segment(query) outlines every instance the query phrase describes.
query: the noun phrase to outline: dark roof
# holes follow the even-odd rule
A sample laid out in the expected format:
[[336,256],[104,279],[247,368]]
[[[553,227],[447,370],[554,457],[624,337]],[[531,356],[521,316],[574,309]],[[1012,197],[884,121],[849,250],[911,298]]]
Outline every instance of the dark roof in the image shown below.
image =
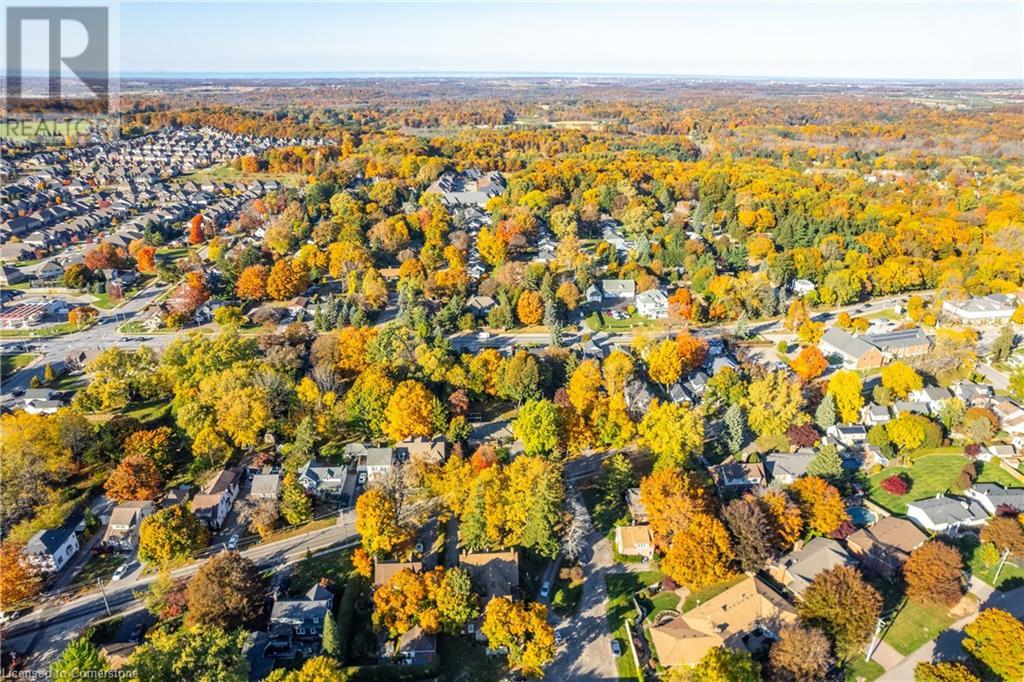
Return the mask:
[[57,528],[55,529],[47,529],[39,531],[32,537],[26,545],[25,551],[30,554],[49,554],[51,555],[62,547],[71,535],[75,533],[74,528]]

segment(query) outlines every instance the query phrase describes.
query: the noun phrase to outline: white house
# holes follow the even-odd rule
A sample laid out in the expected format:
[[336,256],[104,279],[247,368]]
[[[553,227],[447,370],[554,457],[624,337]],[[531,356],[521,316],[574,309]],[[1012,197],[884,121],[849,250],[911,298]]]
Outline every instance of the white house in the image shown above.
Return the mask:
[[29,540],[24,549],[24,553],[30,563],[38,567],[45,572],[57,572],[63,568],[79,548],[79,544],[75,530],[71,528],[41,529]]
[[360,443],[354,443],[346,446],[345,453],[357,461],[357,472],[366,474],[368,480],[372,480],[385,475],[391,470],[395,460],[395,452],[393,448],[387,447],[375,447]]
[[605,279],[601,281],[601,288],[604,299],[633,299],[635,296],[635,281],[627,279]]
[[933,498],[928,498],[908,503],[906,515],[926,530],[939,533],[948,532],[957,532],[963,527],[976,527],[984,524],[988,517],[988,513],[980,503],[974,500],[957,498],[940,494],[936,494]]
[[999,402],[992,407],[993,411],[998,415],[1001,421],[1001,428],[1008,433],[1014,435],[1024,434],[1024,410],[1017,404],[1011,400],[1006,399]]
[[809,280],[805,279],[797,279],[793,281],[792,286],[793,293],[797,296],[803,296],[816,290],[815,284]]
[[643,292],[636,296],[635,302],[637,310],[640,316],[651,319],[658,319],[667,318],[669,314],[668,299],[663,291],[656,289],[653,289]]
[[195,496],[191,502],[191,508],[194,514],[214,529],[221,528],[237,496],[239,488],[238,481],[238,472],[234,470],[222,470],[203,488],[202,493]]
[[297,470],[299,484],[309,492],[319,495],[327,495],[339,493],[344,485],[347,470],[346,466],[337,466],[320,464],[311,460]]
[[123,551],[134,549],[138,542],[139,532],[139,527],[143,519],[155,512],[155,507],[152,501],[131,501],[120,504],[112,510],[102,542],[106,547]]
[[947,402],[951,399],[952,395],[948,389],[936,386],[927,386],[909,393],[909,398],[911,401],[923,403],[927,405],[929,410],[932,414],[938,413]]
[[965,322],[984,323],[1000,323],[1010,319],[1015,311],[1017,300],[1014,296],[1006,294],[992,294],[982,297],[974,297],[965,301],[944,301],[942,311]]

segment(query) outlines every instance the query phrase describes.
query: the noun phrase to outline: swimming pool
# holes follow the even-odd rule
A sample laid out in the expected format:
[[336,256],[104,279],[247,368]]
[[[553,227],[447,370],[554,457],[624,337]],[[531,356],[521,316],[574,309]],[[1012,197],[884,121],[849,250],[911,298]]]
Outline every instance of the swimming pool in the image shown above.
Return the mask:
[[852,523],[857,526],[867,526],[872,524],[876,519],[876,515],[864,506],[850,506],[845,509],[850,517]]

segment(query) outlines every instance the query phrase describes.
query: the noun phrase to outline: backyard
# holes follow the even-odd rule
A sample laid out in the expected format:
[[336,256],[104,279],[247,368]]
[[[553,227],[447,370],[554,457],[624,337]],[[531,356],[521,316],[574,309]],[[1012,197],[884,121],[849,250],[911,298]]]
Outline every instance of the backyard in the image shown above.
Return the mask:
[[[895,514],[904,514],[908,502],[933,496],[950,490],[963,466],[968,461],[964,456],[957,454],[934,454],[918,458],[909,467],[897,466],[890,466],[871,476],[869,498],[875,503]],[[1001,470],[996,462],[976,462],[979,469],[978,482],[994,482],[1007,487],[1021,487],[1020,483],[1005,471]],[[910,491],[905,495],[899,496],[894,495],[881,488],[881,482],[887,478],[900,473],[907,475],[911,482]]]
[[632,594],[661,580],[663,576],[659,571],[647,571],[639,573],[608,574],[605,579],[608,598],[607,617],[612,635],[619,643],[622,648],[622,655],[615,658],[620,678],[636,679],[637,674],[629,648],[625,625],[626,618],[635,621],[637,615],[632,602]]

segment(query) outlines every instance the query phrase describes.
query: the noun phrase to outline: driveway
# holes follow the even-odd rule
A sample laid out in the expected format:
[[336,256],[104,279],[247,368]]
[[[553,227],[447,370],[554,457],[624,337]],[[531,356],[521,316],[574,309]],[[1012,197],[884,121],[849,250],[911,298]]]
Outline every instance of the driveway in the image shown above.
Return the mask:
[[564,640],[554,660],[546,670],[545,679],[554,681],[567,680],[618,680],[617,667],[611,649],[612,639],[607,620],[607,598],[605,582],[606,575],[614,571],[613,553],[611,543],[597,532],[593,532],[590,537],[589,557],[584,566],[585,579],[578,613],[568,618],[556,628],[556,633]]

